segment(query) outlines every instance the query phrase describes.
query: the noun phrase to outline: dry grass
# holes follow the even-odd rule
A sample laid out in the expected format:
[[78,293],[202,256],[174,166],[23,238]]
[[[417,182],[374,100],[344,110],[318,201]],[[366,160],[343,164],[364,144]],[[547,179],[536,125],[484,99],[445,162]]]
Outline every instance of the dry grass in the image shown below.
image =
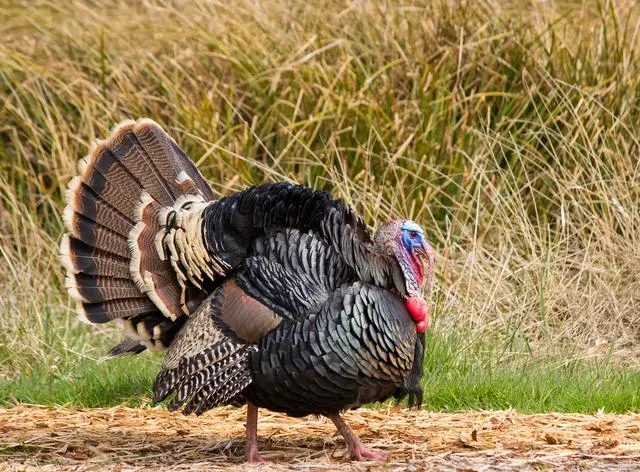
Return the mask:
[[39,365],[60,366],[68,356],[101,354],[102,337],[75,322],[61,287],[56,245],[62,226],[60,213],[63,189],[92,140],[122,119],[148,116],[164,125],[196,161],[221,195],[261,181],[285,179],[328,189],[355,206],[373,226],[391,217],[411,217],[426,227],[439,255],[435,296],[435,333],[457,333],[465,342],[454,349],[463,358],[470,345],[478,345],[500,361],[562,356],[570,360],[602,358],[637,367],[640,356],[640,196],[638,139],[640,72],[638,4],[634,0],[594,1],[511,2],[506,0],[414,2],[302,2],[287,0],[224,2],[59,2],[5,1],[0,14],[0,288],[0,377],[8,378]]
[[[348,421],[365,442],[391,453],[389,464],[344,463],[345,447],[341,439],[334,436],[335,428],[327,419],[295,419],[272,413],[261,413],[259,426],[260,446],[265,457],[274,463],[259,470],[406,470],[433,470],[537,470],[551,468],[555,470],[636,470],[640,462],[640,415],[593,415],[559,414],[524,415],[509,411],[440,414],[399,410],[351,412],[346,415]],[[85,410],[21,406],[6,410],[0,409],[0,456],[9,470],[193,470],[246,469],[243,464],[244,409],[214,409],[201,418],[187,417],[157,409],[130,409],[122,407]]]

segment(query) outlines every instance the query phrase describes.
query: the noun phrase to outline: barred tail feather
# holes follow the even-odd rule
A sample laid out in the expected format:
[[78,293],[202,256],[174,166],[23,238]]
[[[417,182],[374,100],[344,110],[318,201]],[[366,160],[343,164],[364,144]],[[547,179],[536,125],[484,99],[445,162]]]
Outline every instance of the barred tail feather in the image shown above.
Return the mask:
[[139,341],[135,339],[126,339],[110,350],[105,356],[101,357],[98,361],[100,363],[119,356],[131,354],[137,354],[146,350],[146,346]]
[[167,347],[178,326],[182,325],[185,312],[181,299],[184,288],[178,281],[170,261],[162,259],[156,248],[156,237],[160,229],[159,216],[163,208],[170,207],[188,193],[205,202],[213,199],[212,191],[195,166],[160,126],[147,118],[136,121],[127,120],[116,126],[107,139],[97,141],[89,153],[78,165],[79,174],[70,181],[66,194],[67,205],[63,214],[68,233],[63,236],[60,246],[61,260],[67,272],[66,286],[72,299],[76,301],[80,318],[89,323],[103,323],[120,319],[131,339],[111,350],[109,356],[139,352],[145,348]]
[[160,402],[173,393],[173,397],[168,406],[169,411],[174,411],[183,406],[183,414],[189,414],[193,412],[200,414],[215,406],[225,404],[243,391],[252,382],[252,375],[250,365],[250,356],[252,351],[256,349],[256,345],[242,344],[228,338],[223,338],[223,340],[205,349],[201,352],[191,357],[183,357],[176,368],[164,368],[157,376],[153,387],[154,395],[153,402]]

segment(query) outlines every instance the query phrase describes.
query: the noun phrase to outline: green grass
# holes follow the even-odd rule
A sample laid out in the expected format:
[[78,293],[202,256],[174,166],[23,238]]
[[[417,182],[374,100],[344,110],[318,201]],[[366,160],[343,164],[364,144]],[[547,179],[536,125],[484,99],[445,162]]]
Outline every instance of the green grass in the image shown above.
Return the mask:
[[423,226],[437,253],[436,282],[432,294],[434,322],[426,373],[427,407],[434,409],[495,408],[638,411],[638,369],[640,365],[640,134],[640,47],[640,6],[636,0],[567,0],[515,2],[511,0],[314,2],[279,0],[225,2],[128,2],[88,3],[83,0],[22,2],[9,0],[0,10],[0,214],[0,401],[94,405],[146,401],[156,364],[145,356],[101,365],[92,362],[121,336],[113,326],[87,327],[77,321],[66,293],[58,256],[65,186],[92,142],[122,119],[148,116],[162,125],[197,163],[219,196],[262,182],[287,180],[328,190],[354,207],[373,229],[388,219],[412,218]]
[[434,373],[427,373],[425,381],[425,401],[424,408],[437,411],[456,411],[472,409],[492,410],[513,408],[521,412],[530,413],[554,411],[563,412],[593,413],[600,411],[621,413],[636,412],[640,409],[640,372],[616,369],[609,367],[597,368],[587,363],[571,368],[553,368],[547,365],[531,365],[518,371],[513,371],[499,367],[489,368],[479,365],[472,370],[452,368],[448,371],[439,369]]
[[552,411],[593,413],[601,409],[607,412],[625,413],[640,410],[640,372],[634,369],[621,368],[606,361],[580,361],[563,359],[538,358],[526,354],[523,359],[506,359],[495,353],[487,346],[463,344],[451,338],[434,335],[429,338],[423,384],[425,395],[424,407],[431,410],[455,411],[473,409],[502,409],[513,408],[522,412],[543,412]]
[[[607,362],[599,363],[592,361],[554,362],[548,359],[536,360],[530,358],[517,363],[512,362],[496,363],[495,357],[474,347],[475,353],[461,352],[466,347],[449,338],[434,334],[428,336],[428,348],[423,381],[424,393],[424,408],[434,411],[459,411],[473,409],[495,410],[513,408],[522,412],[539,412],[552,411],[594,413],[598,411],[624,413],[640,410],[640,372],[616,367]],[[160,365],[161,355],[144,354],[101,363],[85,358],[68,359],[63,368],[52,369],[41,366],[12,380],[0,383],[0,405],[10,406],[17,403],[52,405],[72,405],[76,407],[108,407],[121,404],[136,406],[150,404],[152,383]]]
[[121,358],[99,364],[94,359],[79,359],[69,364],[61,371],[52,371],[49,367],[41,366],[14,379],[0,383],[0,403],[6,406],[21,403],[44,405],[63,405],[67,404],[79,407],[106,407],[120,404],[139,405],[149,401],[152,395],[151,391],[153,380],[160,366],[157,357],[153,358],[147,354],[133,358]]

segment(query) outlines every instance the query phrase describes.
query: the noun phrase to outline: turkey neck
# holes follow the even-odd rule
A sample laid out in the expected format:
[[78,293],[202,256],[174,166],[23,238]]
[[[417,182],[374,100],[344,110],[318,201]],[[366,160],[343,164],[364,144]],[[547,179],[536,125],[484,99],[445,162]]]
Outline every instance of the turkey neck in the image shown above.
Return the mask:
[[341,200],[333,198],[326,192],[286,183],[274,183],[253,187],[211,203],[203,212],[202,230],[207,249],[231,267],[235,266],[250,255],[252,241],[267,231],[279,228],[295,227],[303,231],[311,231],[319,235],[332,246],[355,272],[360,280],[392,291],[403,297],[408,296],[403,272],[395,258],[380,252],[374,247],[368,230],[363,220],[354,214]]

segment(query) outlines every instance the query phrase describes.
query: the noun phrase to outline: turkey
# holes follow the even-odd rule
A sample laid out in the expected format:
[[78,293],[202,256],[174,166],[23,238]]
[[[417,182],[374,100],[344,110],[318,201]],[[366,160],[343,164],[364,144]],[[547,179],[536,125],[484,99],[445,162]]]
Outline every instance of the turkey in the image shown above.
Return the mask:
[[67,272],[66,285],[81,319],[92,324],[114,321],[121,325],[127,337],[107,354],[107,358],[150,350],[168,350],[154,384],[154,403],[169,399],[168,408],[198,415],[217,405],[247,405],[246,461],[262,462],[257,446],[257,411],[261,407],[299,417],[316,413],[330,418],[344,438],[350,455],[357,460],[384,460],[385,453],[365,448],[341,417],[340,412],[371,402],[407,398],[411,406],[422,404],[421,378],[425,331],[429,322],[429,308],[420,291],[432,285],[435,257],[421,227],[411,221],[394,220],[380,227],[372,238],[363,220],[341,201],[322,191],[288,183],[263,184],[216,200],[210,187],[193,163],[161,127],[149,119],[121,122],[106,140],[98,141],[79,165],[79,174],[69,182],[64,218],[68,231],[61,240],[61,258]]

